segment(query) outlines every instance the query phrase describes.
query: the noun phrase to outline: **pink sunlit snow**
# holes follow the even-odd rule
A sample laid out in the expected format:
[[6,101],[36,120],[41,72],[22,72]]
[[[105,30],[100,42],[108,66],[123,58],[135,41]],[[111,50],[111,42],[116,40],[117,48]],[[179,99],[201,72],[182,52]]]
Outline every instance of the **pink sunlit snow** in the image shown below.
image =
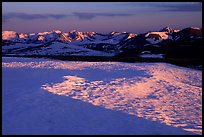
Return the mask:
[[[29,114],[35,114],[33,124],[42,128],[37,132],[45,134],[48,133],[77,134],[78,128],[64,126],[70,122],[81,127],[80,134],[100,134],[98,133],[106,134],[165,134],[202,134],[202,71],[179,67],[165,63],[128,63],[106,62],[84,62],[58,61],[43,59],[9,58],[3,58],[2,66],[3,70],[3,117],[8,117],[3,119],[4,126],[2,132],[11,134],[26,133],[33,133],[38,130],[31,125],[27,126],[31,128],[28,132],[18,132],[24,129],[28,129],[24,125],[29,123],[28,119],[25,121],[23,117],[29,118]],[[103,108],[121,113],[128,114],[136,117],[135,124],[128,122],[122,117],[115,117],[119,125],[126,125],[126,129],[112,127],[107,130],[106,128],[110,126],[109,120],[99,116],[106,115],[106,111],[97,110],[96,112],[88,111],[85,115],[75,114],[80,112],[81,109],[75,111],[76,104],[59,111],[60,107],[56,100],[52,100],[53,97],[60,99],[62,98],[61,106],[67,105],[72,102],[70,99],[79,100],[90,105],[88,108],[92,106]],[[84,127],[82,129],[83,121],[79,120],[74,122],[73,120],[80,119],[96,113],[101,113],[96,120],[94,117],[88,119],[96,122],[91,123],[99,129],[94,131],[90,131]],[[46,115],[46,119],[50,119],[53,123],[40,122],[40,115]],[[73,113],[72,119],[65,120],[64,116],[60,119],[61,111],[64,115]],[[22,113],[22,118],[14,120],[18,115],[12,115],[12,113],[18,113],[18,111]],[[15,109],[10,108],[10,102],[15,103],[16,98],[17,103]],[[164,124],[161,129],[154,125],[154,121],[158,123]],[[22,127],[16,126],[8,128],[9,124],[14,125],[18,124],[14,122],[19,122]],[[23,84],[23,86],[18,85],[18,83],[11,84],[14,79]],[[37,108],[40,106],[47,106],[46,111]],[[51,109],[48,103],[53,104],[56,102],[55,107]],[[140,121],[139,118],[146,119],[151,123]],[[34,106],[25,110],[24,105]],[[14,91],[18,91],[19,97],[15,98],[16,94]],[[51,113],[58,108],[59,108],[54,115]],[[107,124],[99,126],[102,122],[107,122]],[[15,77],[10,78],[9,76],[15,73]],[[29,99],[34,101],[23,102]],[[59,124],[59,128],[56,128],[56,124]],[[40,101],[43,96],[44,102]],[[91,126],[89,122],[87,127]],[[45,97],[50,95],[51,98]],[[85,121],[87,125],[87,117]],[[36,81],[35,84],[30,84]],[[135,130],[131,130],[133,127]],[[64,97],[68,99],[67,101]]]

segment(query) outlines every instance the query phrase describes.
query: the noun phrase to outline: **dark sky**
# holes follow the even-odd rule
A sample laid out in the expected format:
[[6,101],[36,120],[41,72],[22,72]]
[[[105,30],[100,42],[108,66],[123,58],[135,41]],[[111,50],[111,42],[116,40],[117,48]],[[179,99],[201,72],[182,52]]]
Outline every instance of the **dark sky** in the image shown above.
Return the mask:
[[60,30],[66,32],[73,30],[84,31],[93,31],[101,33],[108,33],[112,31],[127,32],[137,33],[137,34],[149,31],[159,30],[167,26],[171,27],[175,29],[180,29],[191,26],[192,27],[202,27],[202,2],[3,2],[2,4],[3,8],[2,13],[2,30],[11,30],[19,32],[28,33],[47,31],[56,30]]

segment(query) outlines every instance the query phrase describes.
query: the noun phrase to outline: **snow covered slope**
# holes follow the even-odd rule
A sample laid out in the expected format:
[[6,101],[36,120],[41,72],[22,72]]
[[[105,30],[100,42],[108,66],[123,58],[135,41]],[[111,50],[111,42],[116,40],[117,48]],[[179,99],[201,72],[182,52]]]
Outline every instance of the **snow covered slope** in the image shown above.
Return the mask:
[[151,33],[147,33],[145,36],[147,41],[152,44],[156,44],[164,40],[168,39],[172,39],[172,38],[169,34],[168,32],[149,32]]
[[2,50],[3,53],[11,53],[8,55],[44,55],[59,56],[57,55],[64,56],[112,56],[116,55],[114,53],[110,53],[88,49],[80,46],[58,42],[51,42],[53,43],[39,44],[30,44],[18,43],[14,45],[11,45],[3,47]]
[[10,58],[2,57],[2,130],[3,134],[97,134],[151,134],[158,135],[163,134],[167,135],[171,134],[176,135],[183,134],[202,134],[202,71],[179,67],[165,63],[129,63],[107,62],[83,62],[61,61],[42,59]]

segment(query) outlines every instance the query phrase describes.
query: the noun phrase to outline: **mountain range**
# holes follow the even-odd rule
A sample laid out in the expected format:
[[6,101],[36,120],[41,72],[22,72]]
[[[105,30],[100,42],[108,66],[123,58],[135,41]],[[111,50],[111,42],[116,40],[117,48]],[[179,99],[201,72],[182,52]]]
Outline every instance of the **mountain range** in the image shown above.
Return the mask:
[[[127,56],[154,57],[200,57],[202,53],[201,54],[202,44],[202,28],[189,27],[179,30],[173,29],[169,27],[166,27],[162,29],[157,31],[151,31],[140,34],[137,34],[125,32],[112,32],[105,34],[94,32],[82,32],[74,30],[69,32],[63,32],[59,30],[55,30],[48,32],[42,32],[29,34],[14,32],[16,31],[2,31],[2,55],[16,55],[20,56],[29,55],[33,55],[64,56]],[[161,56],[152,56],[156,54]]]

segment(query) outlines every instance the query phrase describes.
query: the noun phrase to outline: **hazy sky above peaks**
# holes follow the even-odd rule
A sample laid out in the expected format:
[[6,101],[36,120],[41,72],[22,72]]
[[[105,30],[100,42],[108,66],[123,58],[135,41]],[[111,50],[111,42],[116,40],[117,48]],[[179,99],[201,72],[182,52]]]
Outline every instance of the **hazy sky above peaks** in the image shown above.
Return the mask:
[[64,32],[68,32],[72,30],[85,31],[94,31],[100,33],[108,33],[112,31],[127,32],[137,33],[137,34],[149,31],[154,31],[159,30],[167,26],[171,27],[175,29],[182,29],[189,26],[202,28],[202,2],[2,2],[2,30],[11,30],[24,33],[32,33],[46,31],[56,30],[60,30]]

